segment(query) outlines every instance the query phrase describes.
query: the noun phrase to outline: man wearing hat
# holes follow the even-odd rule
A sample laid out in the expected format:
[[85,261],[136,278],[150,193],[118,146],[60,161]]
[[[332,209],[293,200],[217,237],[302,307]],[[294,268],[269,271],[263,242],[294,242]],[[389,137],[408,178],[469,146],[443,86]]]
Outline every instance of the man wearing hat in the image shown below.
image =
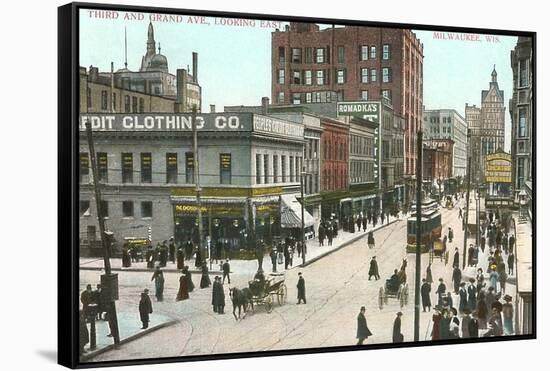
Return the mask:
[[462,332],[462,338],[466,338],[470,337],[469,331],[470,327],[470,323],[472,319],[471,315],[471,312],[469,308],[465,308],[463,312],[464,316],[462,318],[461,328]]
[[175,263],[176,257],[176,248],[173,237],[172,236],[169,240],[169,260],[173,263]]
[[438,304],[439,306],[443,306],[443,299],[446,293],[446,286],[444,283],[442,278],[439,278],[439,285],[436,291],[436,293],[438,296]]
[[404,339],[403,335],[401,332],[401,320],[402,312],[397,312],[396,315],[393,326],[393,330],[392,339],[393,343],[402,343]]
[[464,310],[469,307],[468,306],[468,295],[466,289],[466,283],[461,281],[460,286],[458,293],[459,295],[459,312],[464,314]]
[[504,297],[505,304],[503,304],[502,308],[504,335],[513,335],[513,324],[514,308],[511,302],[513,298],[509,295],[507,293]]
[[297,304],[301,304],[301,300],[305,305],[306,303],[305,285],[305,281],[303,277],[301,272],[299,272],[298,275],[299,277],[297,285],[297,289],[298,293],[297,296],[298,300]]
[[363,305],[360,309],[360,312],[357,318],[357,338],[358,340],[357,345],[363,345],[364,340],[368,338],[368,336],[372,336],[372,334],[368,328],[367,326],[367,322],[364,314],[365,312],[365,308]]
[[375,280],[379,280],[380,279],[378,265],[376,260],[376,256],[373,256],[370,262],[369,272],[368,273],[369,277],[368,280],[371,280],[371,277],[374,276]]
[[422,284],[420,289],[421,291],[421,296],[422,302],[423,312],[426,312],[426,308],[428,308],[428,311],[431,311],[431,297],[430,299],[431,286],[429,282],[424,278],[423,280],[422,278]]
[[146,288],[141,294],[141,298],[139,304],[139,309],[140,317],[142,324],[142,328],[140,329],[146,329],[148,328],[149,320],[149,316],[153,311],[152,307],[152,303],[148,295],[149,290]]
[[472,310],[474,310],[477,306],[477,289],[475,285],[476,280],[473,278],[469,278],[469,285],[467,286],[468,302],[468,307]]

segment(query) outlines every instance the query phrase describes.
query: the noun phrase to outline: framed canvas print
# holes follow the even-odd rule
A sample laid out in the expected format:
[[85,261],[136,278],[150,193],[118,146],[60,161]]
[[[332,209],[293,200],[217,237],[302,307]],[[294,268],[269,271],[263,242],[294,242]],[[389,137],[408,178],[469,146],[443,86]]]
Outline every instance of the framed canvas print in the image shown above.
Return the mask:
[[535,226],[536,36],[534,32],[480,29],[349,20],[79,3],[59,7],[59,363],[73,368],[342,351],[526,339],[536,337]]

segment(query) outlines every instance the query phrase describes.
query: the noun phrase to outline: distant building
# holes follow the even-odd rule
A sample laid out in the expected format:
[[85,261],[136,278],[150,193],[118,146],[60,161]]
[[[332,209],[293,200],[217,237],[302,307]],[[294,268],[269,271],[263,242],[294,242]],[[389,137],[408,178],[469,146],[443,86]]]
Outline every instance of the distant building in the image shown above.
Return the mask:
[[440,180],[442,181],[451,177],[453,170],[453,157],[454,141],[450,139],[434,139],[432,140],[427,140],[423,142],[423,176],[424,180],[428,180],[436,184]]
[[272,100],[274,104],[310,104],[368,100],[388,100],[398,114],[402,116],[405,122],[404,156],[403,171],[405,175],[414,175],[416,166],[416,133],[422,122],[423,80],[423,45],[412,31],[396,28],[383,28],[359,26],[332,27],[321,29],[317,24],[291,22],[283,31],[276,30],[272,34]]
[[479,184],[484,182],[485,172],[485,155],[504,151],[504,130],[505,120],[504,91],[499,89],[496,69],[494,68],[491,74],[491,81],[489,86],[489,90],[482,90],[481,95],[481,108],[466,104],[465,111],[466,121],[471,132],[470,148],[472,159],[471,177],[473,184]]
[[532,149],[533,135],[532,84],[532,40],[528,37],[519,37],[515,48],[511,52],[511,65],[513,72],[513,95],[509,102],[509,110],[512,124],[511,137],[512,171],[513,190],[516,201],[519,201],[520,192],[523,190],[522,196],[525,199],[532,186]]
[[454,142],[453,149],[453,167],[450,177],[460,177],[464,178],[466,176],[467,156],[467,126],[466,121],[455,109],[444,109],[428,110],[424,109],[423,128],[424,140],[450,139]]

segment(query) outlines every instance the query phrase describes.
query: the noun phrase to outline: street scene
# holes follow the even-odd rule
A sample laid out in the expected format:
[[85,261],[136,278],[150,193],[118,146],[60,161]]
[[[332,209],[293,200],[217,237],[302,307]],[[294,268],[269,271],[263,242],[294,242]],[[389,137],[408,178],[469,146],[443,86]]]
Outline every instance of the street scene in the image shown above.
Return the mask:
[[115,11],[80,10],[79,128],[80,234],[79,238],[80,356],[83,363],[344,346],[368,348],[372,344],[463,341],[474,338],[515,337],[532,334],[533,302],[532,144],[534,132],[532,106],[532,39],[524,36],[485,35],[392,28]]

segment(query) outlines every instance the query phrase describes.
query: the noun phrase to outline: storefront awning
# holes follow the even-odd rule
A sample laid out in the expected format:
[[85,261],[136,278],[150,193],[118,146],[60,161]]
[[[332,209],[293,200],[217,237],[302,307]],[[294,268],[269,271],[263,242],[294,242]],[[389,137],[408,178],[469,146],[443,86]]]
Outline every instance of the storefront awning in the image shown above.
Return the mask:
[[[302,222],[301,215],[301,205],[294,195],[281,195],[281,228],[301,228]],[[304,226],[309,227],[314,225],[314,219],[312,215],[304,208]]]

